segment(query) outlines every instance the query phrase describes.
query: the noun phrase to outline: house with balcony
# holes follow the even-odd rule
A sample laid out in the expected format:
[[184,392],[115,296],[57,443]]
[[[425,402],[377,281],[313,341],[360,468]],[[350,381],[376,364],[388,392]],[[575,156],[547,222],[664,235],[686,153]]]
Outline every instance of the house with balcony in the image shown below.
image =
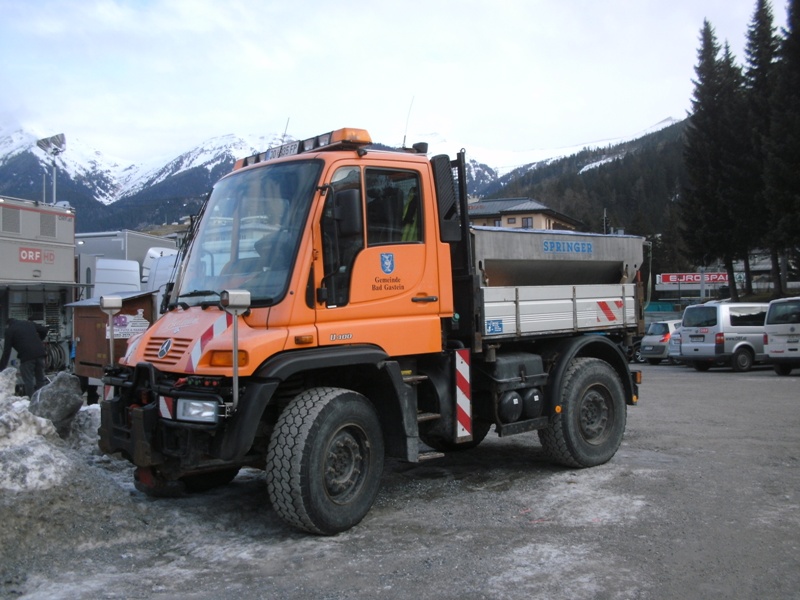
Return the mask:
[[580,221],[558,212],[530,198],[504,198],[502,199],[483,199],[469,204],[468,208],[471,225],[546,230],[584,230],[584,224]]

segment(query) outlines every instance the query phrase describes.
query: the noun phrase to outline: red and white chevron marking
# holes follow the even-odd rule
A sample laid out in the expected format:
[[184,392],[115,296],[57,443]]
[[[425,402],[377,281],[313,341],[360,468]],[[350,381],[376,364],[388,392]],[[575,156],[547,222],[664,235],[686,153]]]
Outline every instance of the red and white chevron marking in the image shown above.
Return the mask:
[[189,374],[194,373],[205,348],[210,341],[215,337],[221,334],[232,324],[233,318],[231,314],[225,312],[205,331],[195,343],[192,349],[186,371]]
[[597,323],[615,323],[624,321],[622,312],[624,308],[624,302],[619,300],[611,302],[601,301],[597,301]]
[[456,351],[455,361],[456,360],[456,413],[457,418],[456,431],[456,437],[460,440],[464,438],[472,437],[471,400],[470,367],[470,351],[467,349],[461,349]]

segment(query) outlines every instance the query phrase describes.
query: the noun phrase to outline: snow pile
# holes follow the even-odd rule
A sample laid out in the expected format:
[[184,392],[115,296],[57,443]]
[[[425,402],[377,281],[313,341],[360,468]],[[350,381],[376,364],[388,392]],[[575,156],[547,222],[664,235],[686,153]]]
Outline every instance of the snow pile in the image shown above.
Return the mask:
[[99,422],[99,406],[83,407],[83,400],[77,378],[67,373],[59,373],[50,384],[35,393],[31,400],[14,395],[17,374],[16,369],[10,368],[0,373],[0,492],[25,492],[48,489],[61,485],[77,463],[82,463],[75,451],[85,454],[99,454],[97,447],[97,429]]
[[129,494],[114,478],[128,481],[132,477],[128,463],[103,456],[99,453],[97,432],[100,416],[99,406],[84,406],[77,378],[67,373],[59,373],[51,383],[34,394],[32,400],[14,395],[17,372],[13,367],[0,372],[0,524],[0,597],[18,596],[25,588],[28,572],[70,562],[78,539],[101,539],[108,535],[119,535],[118,529],[130,512]]

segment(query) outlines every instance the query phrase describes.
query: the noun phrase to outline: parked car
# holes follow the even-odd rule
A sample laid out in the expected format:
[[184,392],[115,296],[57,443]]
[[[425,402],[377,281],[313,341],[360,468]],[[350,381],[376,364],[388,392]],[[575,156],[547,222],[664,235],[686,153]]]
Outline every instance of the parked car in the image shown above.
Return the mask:
[[669,358],[669,343],[672,336],[680,324],[681,320],[670,320],[668,321],[660,321],[654,322],[649,325],[641,342],[641,356],[650,364],[655,365]]
[[765,323],[764,344],[768,362],[772,364],[775,371],[778,375],[785,376],[790,374],[793,368],[800,368],[800,297],[776,299],[770,302]]
[[755,362],[762,362],[767,358],[764,349],[764,326],[768,303],[737,303],[712,301],[704,304],[689,306],[684,311],[681,327],[681,359],[699,371],[705,371],[714,366],[730,366],[734,371],[743,372],[748,371]]
[[675,330],[671,335],[668,346],[668,358],[672,364],[683,364],[683,361],[681,357],[681,323],[679,322]]

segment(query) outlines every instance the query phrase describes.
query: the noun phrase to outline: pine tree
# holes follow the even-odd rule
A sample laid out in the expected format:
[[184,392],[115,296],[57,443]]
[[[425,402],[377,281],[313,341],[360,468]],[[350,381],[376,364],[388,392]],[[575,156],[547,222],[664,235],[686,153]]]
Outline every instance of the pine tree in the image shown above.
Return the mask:
[[[738,242],[732,238],[735,228],[727,195],[732,186],[725,184],[725,179],[732,171],[731,159],[723,145],[732,138],[730,121],[738,114],[737,81],[735,65],[727,47],[723,58],[719,59],[720,48],[714,30],[709,21],[705,20],[701,32],[694,92],[692,100],[692,111],[686,132],[684,156],[687,171],[688,185],[679,202],[684,226],[682,231],[689,256],[696,264],[706,265],[709,259],[722,258],[733,282],[733,260]],[[737,286],[731,285],[732,300],[738,300]]]
[[[758,219],[754,212],[754,200],[758,190],[748,172],[748,167],[754,163],[751,144],[747,135],[743,135],[743,127],[747,122],[747,106],[744,91],[744,80],[741,69],[736,62],[726,42],[722,57],[718,64],[722,100],[718,116],[719,126],[717,143],[720,163],[718,191],[727,212],[729,227],[722,252],[722,257],[731,283],[735,281],[733,259],[742,259],[744,263],[746,290],[752,293],[752,280],[749,267],[749,253],[759,236]],[[731,284],[732,298],[737,299],[738,295],[735,285]]]
[[[784,254],[800,245],[800,160],[800,17],[795,0],[789,0],[786,26],[778,53],[778,63],[775,70],[776,77],[770,104],[771,114],[770,133],[765,145],[766,151],[765,176],[767,205],[769,214],[769,235],[773,242],[772,247]],[[775,296],[783,294],[784,288],[777,280],[775,290]],[[781,277],[786,277],[786,273],[781,273]]]
[[[751,145],[750,154],[752,158],[746,165],[747,175],[754,194],[753,207],[765,207],[768,201],[764,174],[766,155],[765,144],[770,132],[771,116],[770,99],[774,85],[775,70],[780,39],[776,34],[771,6],[767,0],[758,0],[747,34],[745,84],[748,107],[747,123],[750,134],[749,140]],[[772,279],[776,290],[780,290],[781,283],[779,275],[778,248],[774,247],[772,238],[768,235],[769,227],[769,211],[756,209],[747,213],[755,235],[759,240],[762,247],[770,249],[772,265]]]

